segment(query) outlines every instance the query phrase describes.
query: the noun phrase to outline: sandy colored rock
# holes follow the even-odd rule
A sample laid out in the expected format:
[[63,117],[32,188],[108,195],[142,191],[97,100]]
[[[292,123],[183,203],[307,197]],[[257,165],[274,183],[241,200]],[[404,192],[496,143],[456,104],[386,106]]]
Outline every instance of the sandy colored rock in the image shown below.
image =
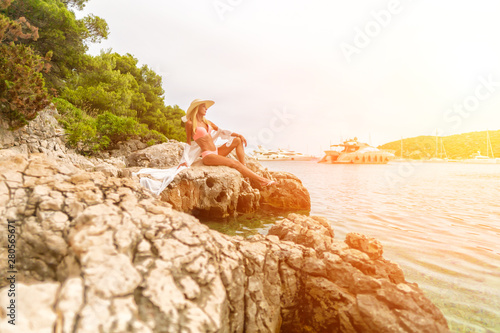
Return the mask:
[[[418,286],[407,281],[398,265],[383,258],[380,243],[361,235],[351,235],[345,242],[334,238],[334,232],[326,219],[293,214],[275,224],[267,236],[259,235],[246,239],[224,235],[209,229],[192,216],[175,210],[176,205],[195,211],[201,209],[223,215],[239,210],[238,205],[257,207],[266,199],[282,208],[308,205],[300,181],[292,175],[276,174],[286,196],[294,196],[290,203],[280,203],[276,190],[260,190],[230,168],[216,168],[215,174],[209,167],[193,168],[177,180],[181,191],[171,203],[158,200],[140,186],[136,179],[113,177],[114,173],[94,169],[103,160],[76,157],[57,145],[57,128],[39,134],[42,122],[24,130],[24,135],[2,140],[19,144],[0,152],[0,256],[7,257],[9,226],[16,231],[16,276],[19,325],[15,331],[34,332],[348,332],[448,332],[447,323],[441,312],[425,296]],[[0,304],[8,303],[7,260],[0,262]],[[0,310],[0,331],[10,332],[11,328],[3,306]],[[258,173],[271,174],[256,164],[249,163]],[[188,201],[197,188],[201,197]],[[120,158],[114,162],[109,164],[118,168]],[[250,196],[240,201],[241,193]]]
[[365,253],[372,259],[377,259],[381,257],[383,253],[383,249],[381,243],[377,240],[373,238],[357,233],[347,233],[345,241],[351,248],[357,249]]

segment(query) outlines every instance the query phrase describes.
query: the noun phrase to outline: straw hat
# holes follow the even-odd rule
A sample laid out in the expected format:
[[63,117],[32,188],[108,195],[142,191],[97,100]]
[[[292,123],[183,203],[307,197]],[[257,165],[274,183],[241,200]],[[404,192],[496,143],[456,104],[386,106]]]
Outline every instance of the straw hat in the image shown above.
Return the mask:
[[205,104],[205,106],[207,109],[211,107],[215,102],[211,100],[206,100],[197,99],[193,100],[186,112],[186,116],[181,118],[185,123],[192,115],[192,114],[197,107],[202,104]]

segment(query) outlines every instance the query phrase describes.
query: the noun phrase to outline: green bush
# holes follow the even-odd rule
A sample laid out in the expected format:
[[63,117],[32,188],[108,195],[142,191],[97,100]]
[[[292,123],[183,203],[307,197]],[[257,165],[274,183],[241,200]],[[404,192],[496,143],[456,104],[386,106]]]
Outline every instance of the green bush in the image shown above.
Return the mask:
[[98,145],[99,138],[98,137],[96,127],[96,122],[94,118],[89,117],[84,121],[71,123],[66,129],[68,136],[68,144],[72,147],[77,149],[80,153],[88,152],[92,149]]
[[54,101],[58,109],[60,116],[59,121],[66,130],[68,137],[68,144],[79,151],[80,153],[89,154],[96,151],[113,148],[118,142],[133,139],[138,139],[151,145],[161,142],[166,142],[167,138],[162,134],[153,130],[149,130],[146,124],[141,124],[134,118],[123,116],[119,116],[107,111],[99,115],[95,118],[90,116],[83,111],[64,99],[55,97]]
[[23,126],[36,117],[38,112],[50,104],[50,100],[42,73],[47,71],[51,68],[46,62],[51,57],[49,52],[45,59],[38,55],[28,46],[14,43],[21,39],[38,39],[38,29],[33,26],[22,17],[14,21],[2,13],[10,6],[12,0],[0,0],[0,35],[0,114],[9,121],[11,129],[15,129]]
[[76,107],[71,103],[64,99],[60,98],[55,98],[52,100],[56,107],[60,116],[59,121],[64,128],[67,128],[74,123],[80,122],[88,115],[84,111]]
[[41,71],[45,69],[43,59],[39,56],[35,55],[32,49],[24,45],[11,44],[0,44],[0,112],[10,123],[11,128],[15,129],[23,126],[36,117],[38,112],[50,104],[50,100]]
[[115,115],[107,111],[97,117],[97,130],[99,134],[103,136],[107,136],[113,143],[121,141],[125,141],[134,138],[138,138],[139,134],[139,129],[138,131],[139,123],[132,118],[123,116],[119,116]]

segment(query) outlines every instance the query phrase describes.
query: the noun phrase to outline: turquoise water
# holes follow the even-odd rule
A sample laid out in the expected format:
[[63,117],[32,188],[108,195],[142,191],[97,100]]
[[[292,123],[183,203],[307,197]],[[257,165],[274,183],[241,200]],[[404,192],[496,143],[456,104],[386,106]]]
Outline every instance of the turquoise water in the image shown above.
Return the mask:
[[[431,300],[443,311],[453,332],[500,332],[500,165],[473,165],[453,163],[397,163],[385,165],[328,165],[308,162],[283,161],[279,162],[262,162],[264,166],[272,170],[288,171],[299,177],[310,192],[312,205],[311,214],[327,217],[332,225],[337,239],[344,239],[347,232],[358,232],[377,238],[384,245],[384,257],[398,263],[402,268],[408,281],[416,282]],[[209,225],[226,233],[245,236],[257,233],[265,234],[275,221],[283,218],[284,214],[266,218],[248,215],[225,224],[213,223]]]

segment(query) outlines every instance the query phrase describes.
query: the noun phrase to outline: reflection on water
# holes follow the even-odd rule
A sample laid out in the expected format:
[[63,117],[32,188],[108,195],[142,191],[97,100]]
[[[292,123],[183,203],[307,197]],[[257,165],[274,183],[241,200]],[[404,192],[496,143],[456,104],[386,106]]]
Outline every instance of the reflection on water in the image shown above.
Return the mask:
[[[337,238],[343,239],[348,232],[359,232],[379,239],[384,246],[384,257],[398,263],[402,268],[408,281],[418,283],[432,301],[443,311],[453,332],[500,332],[500,200],[500,165],[473,165],[453,163],[431,164],[414,163],[379,165],[328,165],[311,162],[264,162],[263,165],[271,170],[289,171],[299,177],[310,192],[312,205],[311,214],[324,216],[331,222]],[[230,223],[223,232],[245,236],[257,232],[265,234],[275,220],[284,217],[278,216],[258,221],[259,217],[246,217]]]
[[282,219],[285,217],[280,215],[266,216],[257,213],[255,214],[246,214],[237,218],[230,218],[223,220],[202,220],[202,222],[212,229],[216,230],[228,235],[246,237],[260,233],[261,234],[266,234],[268,229],[278,220]]

